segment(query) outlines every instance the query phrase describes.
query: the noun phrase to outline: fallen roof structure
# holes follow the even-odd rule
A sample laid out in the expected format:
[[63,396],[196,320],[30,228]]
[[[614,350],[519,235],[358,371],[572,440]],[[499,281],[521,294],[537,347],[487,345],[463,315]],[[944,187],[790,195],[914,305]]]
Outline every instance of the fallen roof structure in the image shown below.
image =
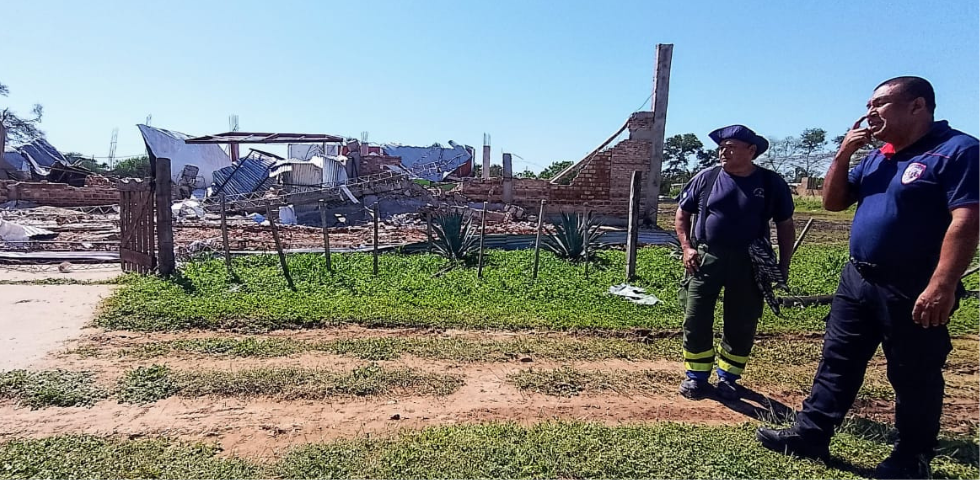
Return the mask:
[[344,141],[344,137],[325,134],[272,133],[242,132],[228,132],[218,134],[189,138],[184,141],[189,144],[261,144],[284,143],[339,143]]
[[167,158],[171,159],[172,180],[177,183],[185,165],[193,165],[199,168],[198,176],[203,177],[203,185],[197,185],[198,188],[204,188],[213,183],[213,172],[231,165],[231,159],[218,145],[195,145],[184,143],[189,136],[183,133],[139,124],[138,127],[144,139],[148,154],[152,158]]
[[437,144],[427,147],[423,147],[388,144],[382,146],[384,154],[388,156],[401,158],[401,165],[407,170],[413,173],[420,178],[432,181],[441,181],[460,168],[470,163],[473,157],[471,147],[457,144],[449,140],[450,149]]

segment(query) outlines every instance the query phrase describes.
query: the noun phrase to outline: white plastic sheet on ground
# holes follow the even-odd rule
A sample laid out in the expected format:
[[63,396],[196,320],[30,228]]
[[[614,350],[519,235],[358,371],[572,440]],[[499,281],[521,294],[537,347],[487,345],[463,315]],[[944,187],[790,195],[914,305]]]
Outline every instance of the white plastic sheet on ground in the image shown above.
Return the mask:
[[655,305],[661,301],[653,295],[645,293],[645,289],[627,284],[624,283],[609,287],[609,293],[614,295],[621,296],[633,303],[641,305]]
[[32,239],[52,238],[58,235],[54,232],[30,226],[24,226],[0,219],[0,241],[15,243],[18,242],[26,242]]

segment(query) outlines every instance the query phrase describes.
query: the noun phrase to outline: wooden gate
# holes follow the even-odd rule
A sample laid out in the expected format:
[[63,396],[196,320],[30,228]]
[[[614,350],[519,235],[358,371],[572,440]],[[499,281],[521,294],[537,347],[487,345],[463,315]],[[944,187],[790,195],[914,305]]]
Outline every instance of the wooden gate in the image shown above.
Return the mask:
[[124,179],[118,185],[120,196],[120,260],[123,271],[147,274],[157,269],[154,244],[155,233],[154,216],[154,194],[151,182],[139,179]]

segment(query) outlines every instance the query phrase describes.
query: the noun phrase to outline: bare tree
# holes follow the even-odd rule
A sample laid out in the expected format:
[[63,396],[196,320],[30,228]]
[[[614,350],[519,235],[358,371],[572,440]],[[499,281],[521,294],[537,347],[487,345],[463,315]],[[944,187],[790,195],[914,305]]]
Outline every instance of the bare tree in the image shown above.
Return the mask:
[[[6,137],[17,142],[29,142],[35,139],[44,137],[44,133],[38,127],[42,117],[43,109],[40,104],[34,104],[31,111],[33,118],[26,118],[16,115],[11,109],[6,107],[0,110],[0,121],[6,131]],[[0,96],[6,97],[9,96],[9,88],[0,82]]]
[[826,131],[821,128],[808,128],[802,132],[795,146],[795,151],[791,165],[794,169],[794,180],[798,181],[803,177],[822,177],[833,154],[827,150],[826,146],[828,142],[826,138]]
[[768,139],[770,144],[769,148],[758,161],[760,165],[773,171],[785,177],[790,176],[791,165],[798,141],[795,137],[789,136],[782,139],[778,139],[772,136]]

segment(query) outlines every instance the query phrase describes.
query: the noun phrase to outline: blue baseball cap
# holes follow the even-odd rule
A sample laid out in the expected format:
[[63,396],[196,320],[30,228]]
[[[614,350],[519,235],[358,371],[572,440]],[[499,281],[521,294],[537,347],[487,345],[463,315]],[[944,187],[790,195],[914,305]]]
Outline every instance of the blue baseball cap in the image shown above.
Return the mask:
[[732,125],[713,130],[708,136],[718,145],[725,140],[732,139],[742,141],[756,146],[757,149],[755,157],[756,158],[766,151],[769,147],[769,143],[765,138],[758,135],[752,130],[745,126],[741,125]]

